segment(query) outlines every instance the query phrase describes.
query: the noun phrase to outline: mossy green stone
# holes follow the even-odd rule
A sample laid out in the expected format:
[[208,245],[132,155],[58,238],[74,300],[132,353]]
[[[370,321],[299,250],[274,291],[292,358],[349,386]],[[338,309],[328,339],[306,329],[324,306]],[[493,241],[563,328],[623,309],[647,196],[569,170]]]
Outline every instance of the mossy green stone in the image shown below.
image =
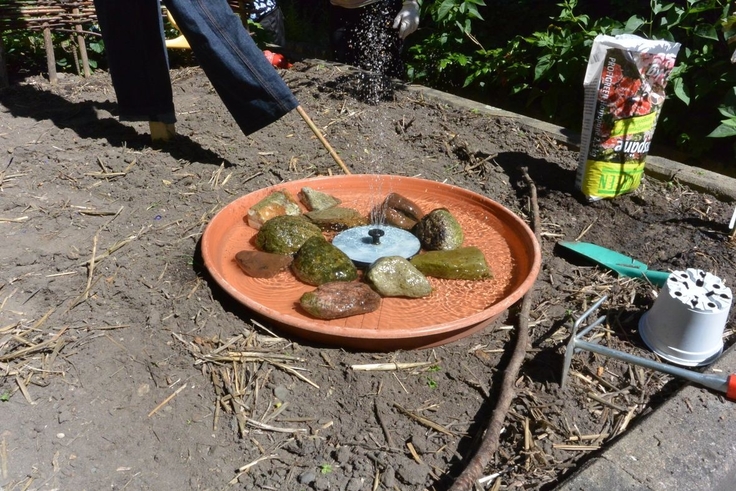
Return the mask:
[[336,206],[327,209],[311,211],[306,213],[305,216],[322,229],[328,231],[340,231],[359,226],[368,225],[370,220],[363,216],[357,210],[350,208]]
[[425,275],[438,278],[451,279],[477,280],[492,277],[492,273],[481,250],[473,246],[444,251],[430,251],[414,256],[409,262]]
[[440,250],[449,250],[456,249],[462,246],[464,239],[464,233],[461,226],[455,217],[446,208],[440,208],[432,211],[423,217],[414,227],[413,232],[419,239],[424,249],[429,251]]
[[328,282],[341,281],[352,281],[358,278],[357,268],[347,255],[320,235],[308,239],[297,252],[291,267],[293,272],[298,279],[308,284],[318,286]]
[[376,291],[383,297],[400,297],[419,298],[429,296],[432,291],[431,285],[424,274],[423,274],[405,258],[397,256],[388,256],[380,258],[373,263],[366,273],[366,277]]
[[318,210],[322,210],[339,205],[342,201],[333,196],[313,189],[309,187],[303,187],[298,194],[299,198],[306,207],[311,211]]
[[323,238],[321,229],[301,215],[297,216],[281,215],[270,219],[263,224],[259,230],[255,238],[255,244],[258,249],[267,252],[279,254],[292,254],[298,251],[303,244],[311,237],[317,236]]

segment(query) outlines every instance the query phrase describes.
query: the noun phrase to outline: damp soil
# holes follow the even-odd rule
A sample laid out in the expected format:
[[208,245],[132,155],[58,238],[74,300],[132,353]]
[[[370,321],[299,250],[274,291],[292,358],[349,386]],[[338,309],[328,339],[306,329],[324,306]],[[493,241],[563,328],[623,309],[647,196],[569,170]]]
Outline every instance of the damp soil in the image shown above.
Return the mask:
[[[516,304],[482,332],[427,350],[365,352],[311,343],[286,333],[231,299],[210,277],[198,248],[207,222],[231,201],[258,189],[288,181],[343,172],[296,111],[249,137],[241,134],[199,67],[173,70],[179,136],[169,144],[151,146],[144,123],[119,123],[109,76],[101,71],[87,79],[66,75],[53,87],[40,77],[29,77],[0,93],[0,486],[4,489],[106,489],[445,490],[473,454],[494,406],[520,321]],[[587,204],[573,189],[578,152],[511,119],[459,108],[402,87],[380,93],[380,100],[365,100],[365,78],[340,66],[305,59],[281,73],[305,109],[353,173],[413,176],[454,184],[495,200],[529,223],[533,207],[526,169],[537,190],[541,227],[542,268],[531,295],[530,340],[497,452],[486,472],[494,489],[549,489],[638,423],[681,386],[679,380],[585,352],[574,355],[568,387],[560,388],[565,348],[573,321],[604,295],[605,328],[598,332],[600,343],[641,356],[652,357],[637,335],[637,321],[652,304],[658,289],[643,281],[619,278],[555,247],[558,241],[581,239],[624,252],[659,270],[703,269],[729,282],[736,274],[728,223],[734,206],[673,180],[665,183],[646,177],[636,192],[611,200]],[[362,371],[358,365],[395,363],[394,370]],[[702,398],[720,397],[703,390]],[[724,333],[728,345],[731,322]]]

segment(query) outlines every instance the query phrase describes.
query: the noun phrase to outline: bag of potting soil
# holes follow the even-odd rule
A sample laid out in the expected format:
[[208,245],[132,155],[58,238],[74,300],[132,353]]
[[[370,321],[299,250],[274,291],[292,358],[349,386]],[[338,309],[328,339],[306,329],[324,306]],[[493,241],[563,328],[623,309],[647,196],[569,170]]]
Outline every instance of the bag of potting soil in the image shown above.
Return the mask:
[[617,196],[634,190],[639,186],[659,114],[665,99],[665,88],[681,44],[660,40],[649,40],[633,35],[627,34],[615,36],[600,35],[595,38],[584,81],[585,103],[581,141],[581,149],[576,178],[576,186],[590,201]]

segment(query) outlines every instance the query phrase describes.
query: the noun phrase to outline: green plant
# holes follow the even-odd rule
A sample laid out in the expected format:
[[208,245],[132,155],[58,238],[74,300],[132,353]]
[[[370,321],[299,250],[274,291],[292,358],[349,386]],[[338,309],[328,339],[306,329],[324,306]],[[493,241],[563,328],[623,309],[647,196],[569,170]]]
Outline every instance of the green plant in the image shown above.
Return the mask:
[[11,394],[9,390],[5,390],[1,395],[0,393],[0,402],[7,402],[10,400]]
[[[733,2],[726,0],[651,0],[646,4],[633,0],[622,0],[604,3],[580,0],[563,0],[544,23],[534,22],[531,31],[525,31],[528,16],[517,15],[540,3],[529,0],[510,2],[497,1],[489,7],[495,15],[485,22],[476,22],[489,11],[478,8],[476,16],[472,8],[484,5],[475,1],[449,0],[453,8],[441,7],[445,2],[426,7],[422,12],[430,24],[429,32],[410,49],[409,74],[416,82],[453,91],[461,91],[465,95],[574,129],[579,128],[582,121],[583,93],[582,83],[593,40],[599,34],[615,35],[629,33],[645,37],[675,41],[681,44],[677,65],[670,78],[670,100],[664,106],[657,128],[657,140],[696,156],[706,153],[716,145],[717,137],[733,137],[736,130],[736,99],[733,94],[736,83],[736,67],[730,63],[731,51],[727,41],[736,35],[736,19]],[[500,9],[515,9],[516,17],[495,12]],[[500,37],[493,33],[498,30],[507,33],[517,30],[519,34]],[[426,67],[434,62],[436,68]]]
[[420,1],[423,17],[431,19],[429,28],[421,41],[409,48],[411,59],[408,65],[408,74],[411,79],[435,85],[449,73],[451,78],[452,72],[465,66],[469,60],[464,48],[468,42],[483,49],[473,34],[473,20],[483,20],[478,7],[486,6],[484,0],[445,0],[425,3]]
[[736,136],[736,87],[734,87],[724,100],[724,104],[720,105],[718,109],[721,114],[725,119],[721,120],[721,124],[711,132],[708,136],[713,137],[729,137]]
[[332,472],[333,468],[331,464],[327,463],[322,463],[319,468],[321,474],[327,474]]
[[[37,31],[22,31],[14,30],[1,33],[2,40],[6,50],[9,69],[17,71],[24,71],[40,69],[45,71],[46,61],[46,52],[44,43],[43,34]],[[52,32],[52,41],[57,69],[76,72],[79,68],[79,47],[76,37],[65,33]],[[85,41],[89,67],[93,70],[98,68],[105,56],[104,49],[104,43],[101,37],[87,35]],[[96,28],[92,27],[90,31],[95,32]]]
[[430,389],[435,389],[438,387],[438,383],[431,377],[427,377],[427,385],[428,385]]

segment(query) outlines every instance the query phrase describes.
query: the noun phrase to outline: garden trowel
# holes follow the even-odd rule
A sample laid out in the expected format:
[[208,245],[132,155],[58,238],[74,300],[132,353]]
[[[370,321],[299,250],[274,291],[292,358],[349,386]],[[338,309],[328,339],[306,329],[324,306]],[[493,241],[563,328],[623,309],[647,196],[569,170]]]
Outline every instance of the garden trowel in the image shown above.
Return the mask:
[[654,285],[659,287],[663,287],[671,273],[663,271],[649,270],[647,265],[630,257],[620,253],[592,243],[583,242],[561,241],[557,244],[564,248],[575,252],[598,264],[616,272],[622,276],[634,278],[639,278],[643,277],[647,279]]

